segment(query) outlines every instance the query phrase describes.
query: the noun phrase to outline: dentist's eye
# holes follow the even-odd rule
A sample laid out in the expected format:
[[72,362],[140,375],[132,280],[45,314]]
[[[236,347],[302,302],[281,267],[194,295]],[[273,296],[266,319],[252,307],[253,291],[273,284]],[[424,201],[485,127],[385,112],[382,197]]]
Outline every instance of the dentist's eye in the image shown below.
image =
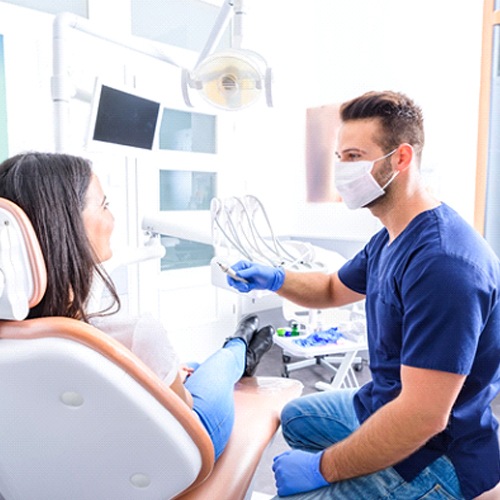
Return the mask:
[[352,161],[350,162],[357,161],[361,158],[361,155],[358,153],[348,153],[346,156],[346,161]]

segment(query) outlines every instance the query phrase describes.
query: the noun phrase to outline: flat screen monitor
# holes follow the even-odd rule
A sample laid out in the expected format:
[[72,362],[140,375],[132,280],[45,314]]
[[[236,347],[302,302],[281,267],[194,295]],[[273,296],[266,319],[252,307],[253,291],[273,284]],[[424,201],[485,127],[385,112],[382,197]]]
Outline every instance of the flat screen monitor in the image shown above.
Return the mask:
[[137,94],[134,90],[117,88],[98,82],[93,97],[87,145],[95,141],[149,150],[153,148],[158,127],[161,108],[160,103]]

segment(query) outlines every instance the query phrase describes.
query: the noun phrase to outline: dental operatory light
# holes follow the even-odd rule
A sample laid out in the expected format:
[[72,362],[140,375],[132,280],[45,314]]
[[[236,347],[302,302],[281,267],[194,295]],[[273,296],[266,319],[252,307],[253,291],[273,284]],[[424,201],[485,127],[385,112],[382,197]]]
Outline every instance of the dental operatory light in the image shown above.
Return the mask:
[[[70,33],[74,30],[85,34],[152,57],[181,69],[181,87],[185,104],[192,107],[189,91],[197,90],[205,100],[215,107],[226,110],[239,110],[255,103],[263,93],[268,106],[272,106],[271,84],[272,72],[263,57],[255,52],[241,48],[243,8],[243,0],[224,0],[204,48],[199,55],[197,61],[191,70],[186,69],[186,59],[173,54],[166,45],[136,37],[124,37],[113,34],[99,26],[95,26],[86,18],[65,12],[59,14],[54,18],[53,41],[53,74],[51,80],[51,90],[54,107],[55,147],[57,152],[66,152],[69,148],[68,131],[70,127],[70,100],[75,98],[85,102],[92,102],[92,95],[86,88],[81,88],[72,80],[70,58],[71,52],[68,48]],[[231,17],[233,18],[230,49],[219,51],[215,50]]]
[[[216,107],[226,110],[239,110],[251,105],[258,100],[261,95],[265,95],[267,105],[272,106],[271,84],[272,72],[263,57],[254,51],[243,49],[241,47],[243,17],[245,14],[242,0],[225,0],[222,6],[205,46],[200,55],[194,68],[190,71],[184,69],[182,73],[182,88],[184,100],[187,105],[192,107],[189,89],[196,89],[204,100]],[[231,40],[231,49],[212,52],[219,41],[232,14],[233,26]]]

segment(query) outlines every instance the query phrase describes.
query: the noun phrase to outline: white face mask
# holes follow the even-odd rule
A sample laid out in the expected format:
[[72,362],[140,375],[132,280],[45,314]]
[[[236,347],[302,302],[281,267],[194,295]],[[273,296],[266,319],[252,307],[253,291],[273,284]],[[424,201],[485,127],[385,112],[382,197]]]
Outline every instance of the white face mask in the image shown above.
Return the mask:
[[385,194],[385,188],[392,182],[400,171],[396,171],[386,184],[382,188],[371,174],[375,163],[392,155],[398,149],[396,149],[377,159],[369,161],[343,162],[339,161],[335,163],[334,171],[335,177],[335,186],[344,201],[349,209],[355,209],[363,207]]

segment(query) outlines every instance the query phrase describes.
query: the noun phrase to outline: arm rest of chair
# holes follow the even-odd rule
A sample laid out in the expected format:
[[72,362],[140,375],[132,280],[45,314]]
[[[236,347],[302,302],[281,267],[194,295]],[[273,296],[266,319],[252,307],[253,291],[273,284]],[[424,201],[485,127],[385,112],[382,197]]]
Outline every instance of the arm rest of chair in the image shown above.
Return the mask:
[[252,377],[243,379],[235,386],[235,425],[230,439],[224,452],[216,463],[211,475],[199,486],[188,493],[179,497],[183,500],[204,500],[208,498],[230,498],[234,500],[243,499],[249,487],[263,453],[280,426],[280,411],[287,402],[301,395],[303,387],[302,383],[297,380],[275,377]]

